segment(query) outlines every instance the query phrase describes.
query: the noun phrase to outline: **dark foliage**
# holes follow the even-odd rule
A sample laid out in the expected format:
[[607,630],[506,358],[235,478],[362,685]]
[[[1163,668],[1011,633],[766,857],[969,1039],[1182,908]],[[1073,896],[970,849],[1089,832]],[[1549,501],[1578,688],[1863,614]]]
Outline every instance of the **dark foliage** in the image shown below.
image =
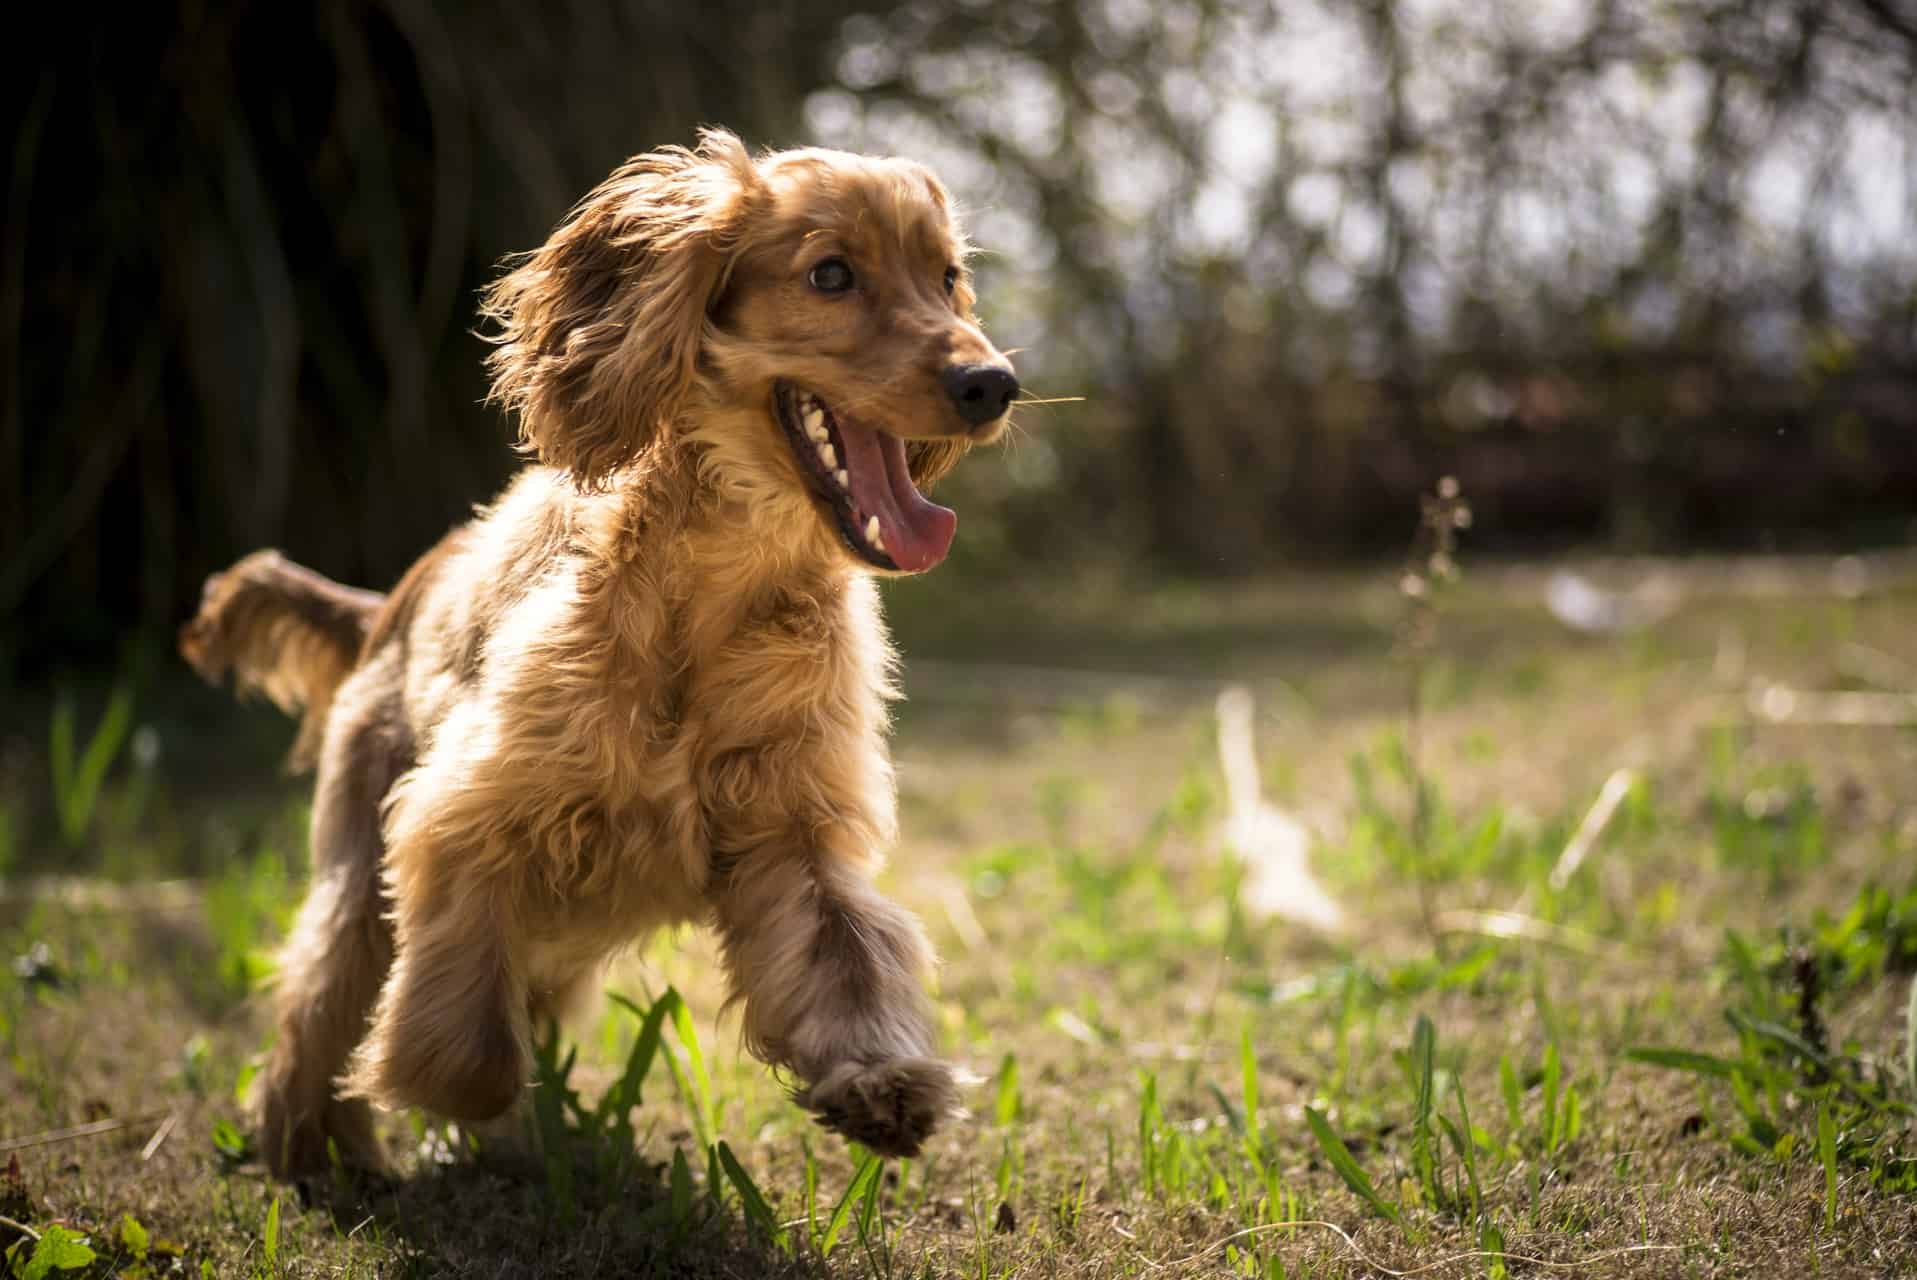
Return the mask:
[[572,201],[628,154],[720,120],[763,142],[790,142],[801,96],[828,73],[828,46],[843,10],[722,0],[692,5],[653,0],[581,0],[548,6],[330,0],[310,6],[239,3],[59,8],[5,89],[11,138],[0,356],[6,399],[0,451],[0,668],[111,657],[129,623],[165,630],[184,616],[206,572],[267,543],[349,580],[383,585],[514,466],[508,427],[481,403],[483,344],[472,335],[477,291],[504,255],[535,246]]
[[1292,558],[1388,550],[1436,476],[1456,475],[1474,500],[1480,547],[1587,541],[1630,549],[1908,539],[1917,491],[1917,15],[1904,0],[1568,0],[1560,5],[1234,0],[929,0],[869,13],[854,4],[579,0],[548,6],[345,0],[290,7],[221,3],[53,10],[5,90],[11,144],[0,303],[0,678],[113,659],[129,634],[163,636],[188,610],[206,572],[269,543],[344,580],[380,587],[513,467],[510,427],[483,405],[475,295],[504,255],[535,246],[569,203],[625,156],[721,121],[760,144],[822,143],[911,152],[940,166],[973,210],[988,318],[1042,395],[1085,395],[1087,403],[1024,411],[1028,439],[999,465],[958,475],[968,557],[1108,555],[1198,572],[1247,571]]

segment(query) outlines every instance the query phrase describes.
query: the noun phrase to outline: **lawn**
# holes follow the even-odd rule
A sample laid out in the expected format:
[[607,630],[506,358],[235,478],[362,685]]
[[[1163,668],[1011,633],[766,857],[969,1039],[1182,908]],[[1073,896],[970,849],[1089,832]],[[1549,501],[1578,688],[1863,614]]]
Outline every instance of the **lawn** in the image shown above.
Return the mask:
[[[1315,573],[1249,584],[896,585],[890,605],[907,663],[896,740],[903,834],[885,885],[922,916],[939,947],[943,1051],[976,1076],[966,1115],[912,1162],[880,1162],[809,1126],[722,1020],[714,947],[698,933],[655,939],[613,967],[601,1007],[543,1052],[533,1121],[542,1155],[526,1161],[474,1155],[470,1137],[416,1114],[389,1120],[399,1179],[275,1186],[254,1163],[240,1100],[266,1032],[256,999],[302,880],[303,787],[273,771],[292,725],[182,681],[161,655],[114,687],[77,682],[26,697],[0,728],[0,1137],[0,1240],[15,1274],[605,1276],[1875,1276],[1917,1273],[1917,1076],[1908,1039],[1917,949],[1917,573],[1890,560],[1698,562],[1657,567],[1675,610],[1636,631],[1580,635],[1546,612],[1544,569],[1477,564],[1437,598],[1428,633],[1412,641],[1395,571]],[[1314,864],[1348,919],[1335,935],[1247,912],[1219,832],[1228,817],[1213,700],[1225,681],[1251,689],[1263,795],[1315,834]]]

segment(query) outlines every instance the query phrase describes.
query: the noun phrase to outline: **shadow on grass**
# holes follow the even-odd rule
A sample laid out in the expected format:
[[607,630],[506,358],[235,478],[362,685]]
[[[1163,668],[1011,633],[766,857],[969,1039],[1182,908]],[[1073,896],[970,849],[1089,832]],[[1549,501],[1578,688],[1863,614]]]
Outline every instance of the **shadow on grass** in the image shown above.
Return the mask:
[[636,1161],[610,1177],[594,1153],[580,1149],[570,1161],[570,1195],[557,1193],[547,1172],[491,1160],[427,1165],[405,1180],[307,1185],[313,1206],[327,1212],[341,1237],[367,1239],[391,1252],[378,1274],[413,1277],[486,1277],[501,1280],[612,1276],[730,1277],[813,1277],[827,1274],[815,1260],[789,1258],[768,1242],[753,1238],[734,1210],[714,1205],[702,1190],[690,1203],[676,1202],[666,1163]]
[[[646,1007],[614,994],[611,1001],[632,1015],[635,1029],[623,1073],[591,1103],[573,1085],[577,1046],[564,1049],[557,1027],[547,1026],[534,1044],[536,1082],[520,1115],[522,1140],[481,1145],[477,1160],[464,1140],[427,1132],[420,1172],[362,1203],[356,1194],[330,1207],[337,1229],[350,1234],[371,1227],[389,1242],[408,1273],[417,1275],[556,1276],[640,1275],[705,1276],[800,1276],[822,1273],[799,1258],[801,1236],[780,1225],[765,1198],[721,1138],[704,1056],[684,1001],[670,987]],[[634,1120],[654,1065],[660,1061],[690,1115],[703,1154],[692,1160],[675,1144],[669,1163],[648,1159]],[[694,1162],[704,1167],[704,1179],[695,1181]]]

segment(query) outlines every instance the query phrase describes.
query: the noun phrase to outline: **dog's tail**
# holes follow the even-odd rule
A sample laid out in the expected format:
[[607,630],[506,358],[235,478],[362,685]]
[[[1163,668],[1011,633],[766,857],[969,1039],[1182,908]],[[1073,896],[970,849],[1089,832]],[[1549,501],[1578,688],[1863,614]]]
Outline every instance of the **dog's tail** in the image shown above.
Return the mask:
[[382,594],[348,587],[293,563],[272,549],[251,554],[206,582],[198,614],[180,630],[181,653],[202,676],[216,685],[230,669],[241,694],[263,693],[289,715],[302,714],[301,728],[288,762],[294,770],[310,767],[316,759],[330,705],[339,686],[356,665],[375,615],[385,598]]

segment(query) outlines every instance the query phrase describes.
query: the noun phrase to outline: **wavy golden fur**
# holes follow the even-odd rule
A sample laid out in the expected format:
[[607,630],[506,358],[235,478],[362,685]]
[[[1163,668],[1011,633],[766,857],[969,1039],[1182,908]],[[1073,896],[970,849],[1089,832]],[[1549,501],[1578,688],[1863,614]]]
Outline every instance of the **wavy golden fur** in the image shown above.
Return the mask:
[[796,1098],[826,1125],[885,1153],[913,1153],[956,1102],[952,1071],[936,1058],[921,985],[931,957],[917,922],[874,890],[870,879],[896,833],[893,780],[885,739],[892,658],[872,574],[934,564],[951,538],[951,515],[918,495],[971,446],[1001,433],[1017,382],[972,317],[963,239],[946,192],[922,166],[813,149],[752,156],[730,133],[706,131],[696,147],[637,156],[605,181],[488,292],[494,390],[539,463],[416,563],[389,595],[353,591],[262,552],[214,579],[181,644],[210,679],[228,669],[308,718],[301,742],[317,753],[312,885],[280,958],[276,1043],[255,1095],[264,1153],[283,1175],[324,1167],[329,1138],[350,1163],[383,1164],[368,1105],[417,1106],[473,1123],[505,1113],[529,1077],[531,1028],[586,990],[609,955],[660,925],[696,920],[716,928],[746,1045],[793,1079]]

